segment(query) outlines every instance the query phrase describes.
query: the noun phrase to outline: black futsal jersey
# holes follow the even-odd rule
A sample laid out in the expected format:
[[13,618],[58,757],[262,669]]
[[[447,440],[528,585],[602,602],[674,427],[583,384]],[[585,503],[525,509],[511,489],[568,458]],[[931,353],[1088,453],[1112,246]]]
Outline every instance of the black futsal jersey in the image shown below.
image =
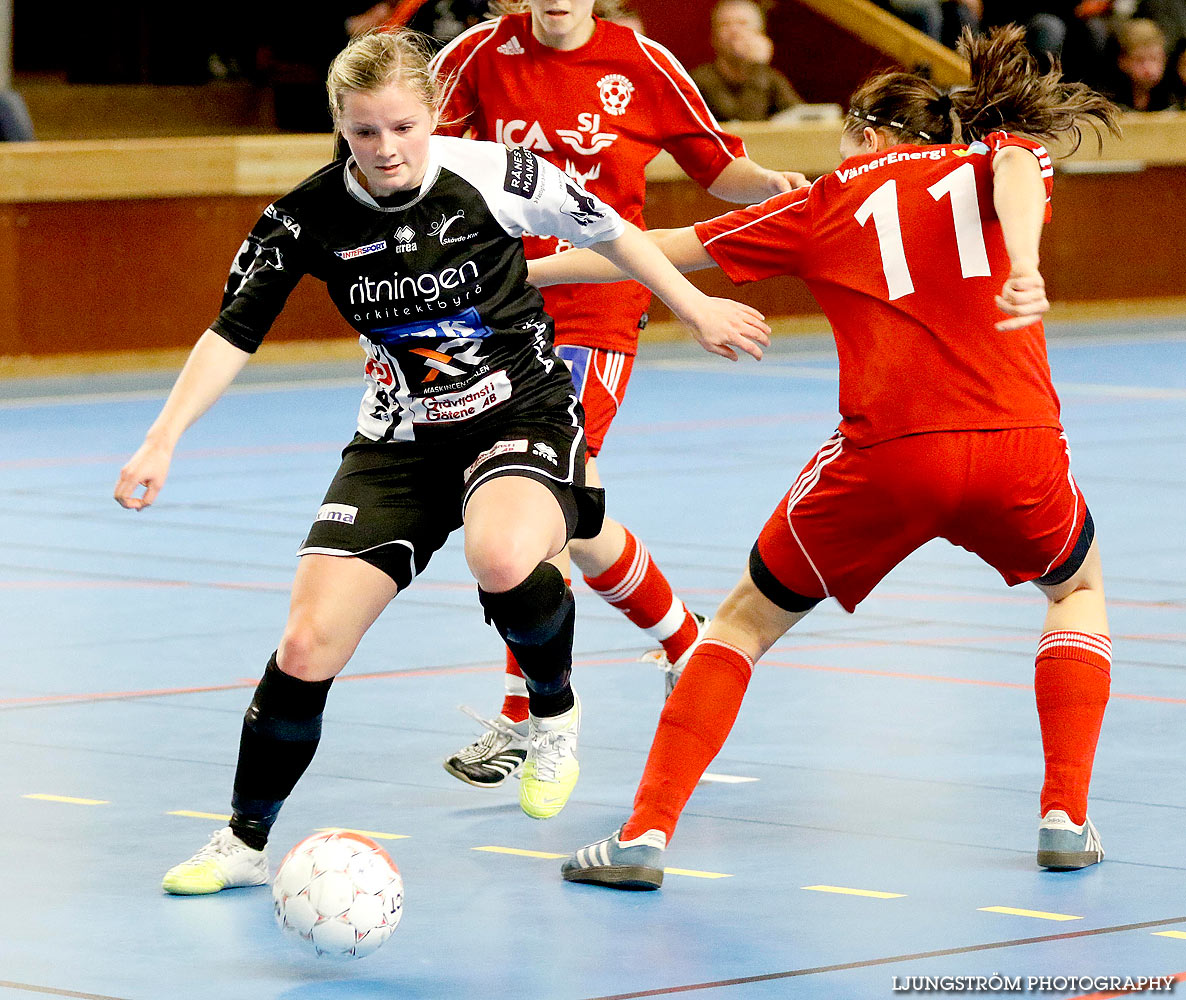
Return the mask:
[[358,433],[374,441],[411,442],[476,432],[573,392],[568,370],[552,351],[553,325],[539,292],[527,283],[522,234],[554,235],[581,247],[620,236],[625,226],[617,213],[549,163],[522,149],[435,135],[430,138],[428,167],[419,190],[376,200],[355,180],[349,160],[332,162],[268,207],[241,247],[227,283],[222,310],[211,328],[237,348],[254,353],[302,275],[310,274],[324,282],[337,309],[358,333],[366,355],[366,392],[358,416]]

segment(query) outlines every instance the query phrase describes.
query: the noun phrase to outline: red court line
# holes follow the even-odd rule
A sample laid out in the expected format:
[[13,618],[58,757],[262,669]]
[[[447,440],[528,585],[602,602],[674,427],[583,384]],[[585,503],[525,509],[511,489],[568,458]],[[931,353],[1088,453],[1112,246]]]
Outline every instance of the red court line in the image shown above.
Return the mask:
[[[240,582],[226,581],[115,580],[69,581],[32,579],[34,580],[0,581],[0,589],[52,589],[202,587],[221,589],[286,589],[292,585],[287,581]],[[871,597],[904,602],[1011,604],[1038,605],[1043,601],[1040,594],[1025,595],[915,594],[875,592]],[[1181,610],[1186,604],[1181,601],[1148,601],[1108,598],[1108,606],[1162,610]],[[415,583],[416,590],[459,592],[473,590],[474,584],[466,582],[441,582],[419,581]],[[681,587],[681,593],[720,596],[729,593],[728,588]],[[1186,638],[1182,632],[1131,636],[1127,638],[1178,641]]]
[[[774,426],[791,423],[801,423],[818,419],[819,414],[780,414],[774,415],[708,420],[659,422],[619,426],[615,428],[617,435],[650,435],[655,433],[684,432],[759,426]],[[343,442],[335,441],[263,446],[243,446],[187,450],[176,453],[175,459],[189,459],[255,457],[268,455],[314,453],[342,450]],[[110,464],[117,469],[129,458],[126,453],[14,459],[0,461],[0,469],[25,469]]]
[[[256,457],[264,455],[314,453],[339,450],[343,447],[341,442],[318,442],[310,443],[264,446],[245,446],[189,450],[176,453],[175,459],[191,459],[245,457]],[[66,457],[13,459],[0,461],[0,469],[22,469],[113,464],[116,470],[128,459],[127,453],[115,454],[98,454]]]
[[[1111,1000],[1122,997],[1144,994],[1151,991],[1147,989],[1141,990],[1123,990],[1115,992],[1099,992],[1068,998],[1068,1000]],[[1176,983],[1186,981],[1186,972],[1172,975],[1172,981]]]
[[[987,687],[1033,691],[1033,685],[1016,682],[1010,682],[971,678],[962,678],[934,675],[874,670],[870,669],[820,665],[781,661],[773,661],[762,659],[759,664],[783,668],[901,680],[923,681],[933,683]],[[1186,705],[1186,698],[1176,698],[1116,692],[1111,692],[1110,699]]]
[[[254,688],[258,683],[258,679],[244,679],[239,681],[215,685],[104,692],[73,693],[0,699],[0,708],[28,705],[96,702],[110,700],[158,697]],[[448,667],[434,667],[346,674],[338,675],[334,684],[363,680],[412,677],[448,676],[475,673],[503,671],[506,664],[499,662]],[[584,668],[637,662],[634,657],[617,659],[575,660],[574,667]]]

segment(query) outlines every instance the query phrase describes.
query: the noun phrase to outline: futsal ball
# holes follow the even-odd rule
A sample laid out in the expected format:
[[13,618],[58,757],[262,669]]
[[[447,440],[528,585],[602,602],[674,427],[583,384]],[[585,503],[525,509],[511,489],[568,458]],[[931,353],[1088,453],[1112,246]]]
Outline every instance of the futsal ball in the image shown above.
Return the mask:
[[319,956],[338,958],[361,958],[374,952],[392,935],[402,915],[403,885],[399,870],[386,851],[369,838],[351,831],[314,833],[294,846],[283,860],[273,882],[274,914],[282,930],[311,945]]

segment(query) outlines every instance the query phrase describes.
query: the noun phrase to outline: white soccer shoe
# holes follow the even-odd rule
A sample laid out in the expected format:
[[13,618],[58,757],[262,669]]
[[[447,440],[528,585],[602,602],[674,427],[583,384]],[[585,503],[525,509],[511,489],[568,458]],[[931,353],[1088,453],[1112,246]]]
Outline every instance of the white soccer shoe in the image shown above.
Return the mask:
[[209,894],[228,888],[262,885],[268,883],[269,869],[265,851],[252,849],[237,837],[228,826],[214,832],[208,844],[187,860],[169,869],[162,881],[162,889],[167,893],[179,895]]

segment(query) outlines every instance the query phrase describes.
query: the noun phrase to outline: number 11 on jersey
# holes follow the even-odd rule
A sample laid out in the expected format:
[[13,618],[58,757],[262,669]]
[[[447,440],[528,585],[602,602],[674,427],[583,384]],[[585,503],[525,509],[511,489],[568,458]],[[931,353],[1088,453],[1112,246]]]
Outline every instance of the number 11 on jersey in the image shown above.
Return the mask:
[[[957,250],[963,278],[991,275],[982,227],[974,166],[964,162],[926,190],[936,202],[950,196]],[[915,291],[905,253],[898,204],[897,181],[892,179],[879,186],[862,204],[853,216],[863,228],[871,217],[876,229],[883,269],[891,302]]]

